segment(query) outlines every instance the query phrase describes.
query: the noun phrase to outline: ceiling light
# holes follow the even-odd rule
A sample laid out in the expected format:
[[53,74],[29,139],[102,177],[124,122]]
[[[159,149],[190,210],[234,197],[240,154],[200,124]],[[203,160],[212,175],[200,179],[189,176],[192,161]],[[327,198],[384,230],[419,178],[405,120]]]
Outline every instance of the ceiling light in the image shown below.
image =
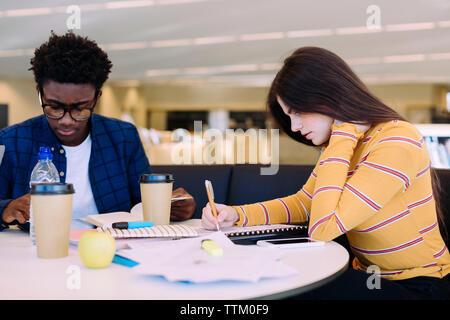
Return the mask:
[[383,57],[383,63],[394,63],[413,62],[424,61],[425,59],[425,55],[423,54],[415,54],[413,55],[403,55],[387,56]]
[[176,75],[180,73],[180,70],[178,69],[156,69],[154,70],[147,70],[146,75],[149,77],[163,76]]
[[271,33],[264,33],[246,34],[240,35],[239,39],[242,41],[249,41],[262,40],[266,40],[281,39],[285,37],[285,36],[284,32],[273,32]]
[[47,15],[53,13],[53,12],[52,8],[33,8],[25,9],[7,10],[3,12],[3,16],[6,17],[19,17],[28,16],[43,15]]
[[139,7],[150,6],[154,5],[154,1],[150,0],[144,1],[146,0],[142,1],[121,1],[109,2],[105,3],[105,9],[115,9],[132,8]]
[[450,21],[441,21],[439,22],[438,23],[439,27],[443,28],[447,28],[450,27]]
[[164,5],[175,4],[193,3],[200,2],[211,1],[209,0],[156,0],[156,4]]
[[361,26],[359,27],[351,27],[337,28],[336,30],[336,34],[339,35],[344,35],[361,34],[376,33],[381,32],[381,27],[380,29],[370,28],[366,27],[368,26]]
[[245,64],[243,65],[229,65],[220,67],[219,70],[222,72],[228,73],[229,72],[242,72],[257,71],[259,68],[257,64]]
[[327,36],[333,35],[333,30],[331,29],[312,29],[310,30],[302,30],[290,31],[286,33],[286,37],[291,38],[308,37]]
[[195,38],[192,42],[196,45],[216,44],[221,43],[228,43],[237,41],[235,36],[218,36],[216,37],[209,37]]
[[425,23],[420,23],[400,24],[395,24],[387,25],[384,29],[388,32],[407,31],[426,30],[434,29],[437,25],[433,22],[423,22]]
[[192,45],[193,41],[192,39],[177,39],[173,40],[166,40],[152,41],[151,44],[152,47],[164,47],[183,46]]
[[12,49],[8,50],[0,50],[0,57],[13,57],[26,56],[30,56],[34,54],[35,49]]
[[99,45],[106,50],[112,50],[110,51],[117,50],[127,50],[142,49],[148,47],[148,46],[147,42],[143,41],[139,41],[141,42],[133,42],[115,43]]
[[439,53],[429,54],[430,61],[431,60],[449,60],[450,58],[450,52],[446,53]]
[[269,71],[278,70],[282,67],[282,64],[278,63],[267,63],[263,64],[260,64],[259,66],[259,70],[265,71]]
[[381,58],[377,57],[364,57],[362,58],[358,58],[346,59],[346,62],[350,65],[363,65],[374,64],[378,64],[381,62]]

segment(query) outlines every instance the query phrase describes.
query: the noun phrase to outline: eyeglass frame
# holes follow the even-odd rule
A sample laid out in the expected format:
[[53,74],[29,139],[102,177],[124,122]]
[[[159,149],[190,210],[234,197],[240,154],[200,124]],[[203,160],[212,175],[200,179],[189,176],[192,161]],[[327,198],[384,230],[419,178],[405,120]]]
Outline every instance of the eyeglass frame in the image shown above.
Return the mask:
[[79,122],[88,121],[92,115],[93,109],[94,109],[97,102],[99,90],[96,89],[94,98],[87,102],[89,102],[89,103],[93,102],[92,106],[88,108],[84,108],[90,111],[90,116],[85,119],[76,119],[72,116],[71,112],[74,108],[78,107],[73,104],[62,104],[62,102],[60,106],[64,108],[64,112],[62,116],[60,117],[50,116],[46,113],[45,112],[45,107],[47,106],[52,107],[51,105],[43,103],[42,98],[43,93],[43,89],[39,89],[38,92],[39,101],[43,110],[44,115],[49,118],[55,120],[59,120],[63,118],[68,111],[70,116],[70,117],[75,121]]

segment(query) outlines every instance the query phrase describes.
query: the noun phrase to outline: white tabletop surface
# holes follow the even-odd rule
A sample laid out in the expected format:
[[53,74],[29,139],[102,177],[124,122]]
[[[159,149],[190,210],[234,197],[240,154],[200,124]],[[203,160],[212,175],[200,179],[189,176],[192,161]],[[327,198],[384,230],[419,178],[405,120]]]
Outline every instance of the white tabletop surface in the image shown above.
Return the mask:
[[113,263],[105,269],[89,269],[83,265],[75,246],[70,247],[68,257],[56,259],[41,259],[36,257],[36,249],[31,245],[28,234],[18,230],[6,230],[0,233],[0,274],[2,278],[0,282],[0,300],[20,299],[118,299],[122,300],[133,299],[196,300],[271,299],[283,298],[309,290],[335,278],[347,268],[349,256],[344,247],[332,241],[321,247],[286,249],[282,262],[299,270],[298,275],[274,279],[263,279],[255,283],[232,281],[224,281],[202,284],[197,284],[182,282],[169,282],[164,277],[137,275],[131,268]]

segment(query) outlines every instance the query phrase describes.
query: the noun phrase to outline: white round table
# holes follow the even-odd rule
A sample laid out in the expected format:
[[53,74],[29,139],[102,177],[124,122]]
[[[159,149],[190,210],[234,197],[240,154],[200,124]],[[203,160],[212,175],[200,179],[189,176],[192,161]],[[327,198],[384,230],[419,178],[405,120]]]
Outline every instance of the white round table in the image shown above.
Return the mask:
[[348,253],[344,247],[332,241],[321,247],[294,249],[286,249],[282,262],[298,269],[299,273],[295,276],[273,279],[263,279],[255,283],[232,281],[221,281],[203,284],[180,282],[169,282],[164,277],[138,275],[132,268],[113,263],[105,269],[89,269],[83,265],[75,246],[70,246],[68,257],[56,259],[41,259],[36,257],[36,249],[31,245],[28,234],[18,230],[6,230],[0,233],[0,274],[2,278],[0,282],[0,299],[5,300],[28,299],[116,299],[125,300],[129,299],[170,300],[226,300],[249,299],[277,299],[289,297],[312,289],[335,278],[347,269],[349,258]]

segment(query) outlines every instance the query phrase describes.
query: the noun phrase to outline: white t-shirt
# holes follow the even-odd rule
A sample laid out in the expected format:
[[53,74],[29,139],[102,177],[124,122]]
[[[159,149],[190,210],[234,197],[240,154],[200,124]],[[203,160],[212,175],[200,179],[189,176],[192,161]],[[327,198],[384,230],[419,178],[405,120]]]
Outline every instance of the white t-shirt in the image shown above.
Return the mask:
[[90,134],[80,145],[72,147],[70,146],[62,146],[66,154],[66,170],[66,183],[72,183],[74,187],[75,191],[73,198],[72,211],[72,217],[71,228],[72,230],[89,228],[90,225],[78,219],[83,218],[89,215],[98,214],[98,210],[94,199],[90,183],[88,170],[91,151],[92,139],[91,141]]

